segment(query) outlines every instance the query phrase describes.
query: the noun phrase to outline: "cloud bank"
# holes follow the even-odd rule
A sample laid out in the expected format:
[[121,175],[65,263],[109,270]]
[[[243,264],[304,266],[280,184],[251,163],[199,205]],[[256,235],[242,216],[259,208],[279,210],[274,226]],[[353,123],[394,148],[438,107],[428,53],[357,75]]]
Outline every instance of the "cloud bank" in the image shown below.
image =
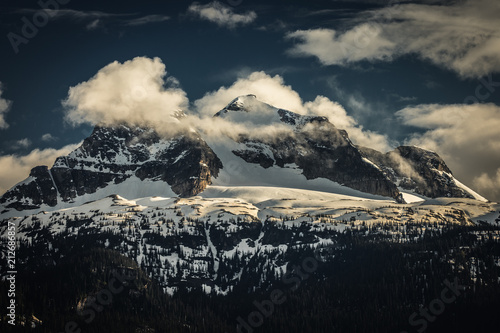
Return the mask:
[[3,91],[2,84],[0,81],[0,129],[5,129],[9,126],[5,120],[5,115],[10,109],[12,102],[2,97]]
[[288,33],[286,37],[297,42],[287,53],[296,56],[315,56],[325,65],[346,65],[363,60],[372,61],[389,61],[407,54],[414,54],[437,65],[454,71],[462,77],[480,77],[490,73],[500,71],[500,27],[498,19],[500,15],[500,3],[496,0],[467,0],[452,2],[448,5],[414,4],[399,4],[368,12],[349,22],[352,27],[344,31],[325,29],[300,30]]
[[[158,129],[171,131],[186,125],[214,135],[242,133],[252,130],[257,134],[257,126],[247,123],[231,123],[214,120],[213,115],[222,109],[236,97],[253,93],[261,101],[270,105],[304,115],[317,115],[326,116],[338,128],[347,130],[354,143],[385,151],[390,149],[387,137],[374,132],[364,130],[353,117],[349,116],[341,105],[323,96],[318,96],[312,101],[304,102],[298,93],[290,86],[286,84],[280,75],[271,76],[263,72],[253,72],[236,80],[232,85],[207,93],[201,98],[192,103],[192,112],[189,112],[189,102],[185,92],[180,88],[177,79],[167,76],[165,66],[159,58],[138,57],[124,63],[114,62],[101,69],[92,78],[69,89],[68,96],[62,103],[66,111],[65,116],[66,121],[73,125],[86,124],[96,124],[113,125],[124,123],[152,126]],[[274,123],[259,129],[258,133],[268,135],[278,135],[286,126]],[[172,116],[177,109],[187,111],[192,115],[181,122]],[[265,109],[254,111],[264,113]]]
[[205,5],[195,2],[189,6],[188,13],[201,19],[212,22],[220,26],[232,29],[240,25],[246,25],[252,23],[257,18],[257,14],[253,11],[250,11],[243,14],[238,14],[234,12],[232,8],[217,1],[214,1]]
[[99,124],[110,125],[120,123],[131,123],[141,125],[158,125],[173,126],[177,120],[172,117],[173,112],[181,109],[185,110],[188,106],[188,100],[184,91],[177,87],[178,83],[174,77],[167,77],[165,66],[159,58],[136,57],[132,60],[127,61],[122,64],[116,61],[104,67],[92,78],[69,89],[67,98],[62,102],[66,111],[65,118],[69,123],[76,125],[85,123],[94,125]]
[[411,107],[400,110],[396,114],[404,124],[419,127],[426,131],[422,134],[418,134],[408,139],[406,143],[420,146],[437,152],[446,162],[457,178],[467,184],[490,200],[500,201],[500,156],[498,152],[500,148],[500,107],[494,104],[448,105],[430,104]]

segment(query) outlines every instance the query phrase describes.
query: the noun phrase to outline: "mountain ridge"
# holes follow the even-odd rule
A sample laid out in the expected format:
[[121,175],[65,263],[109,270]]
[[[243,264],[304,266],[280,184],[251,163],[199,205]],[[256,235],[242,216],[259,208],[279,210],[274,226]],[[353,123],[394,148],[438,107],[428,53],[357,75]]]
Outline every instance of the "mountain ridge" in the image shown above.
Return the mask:
[[[90,136],[76,149],[66,156],[59,157],[50,169],[46,166],[39,166],[32,169],[28,178],[8,190],[0,199],[0,214],[13,209],[18,211],[38,209],[43,206],[53,207],[60,203],[76,203],[81,196],[96,200],[110,194],[106,189],[116,188],[115,194],[120,194],[120,188],[132,182],[138,193],[130,193],[131,198],[140,196],[169,194],[173,196],[188,197],[202,193],[212,182],[231,186],[231,179],[237,178],[245,182],[245,175],[230,174],[232,165],[238,165],[237,169],[254,170],[248,173],[247,181],[259,184],[268,170],[273,169],[273,176],[265,178],[269,186],[277,185],[281,174],[293,172],[296,176],[286,176],[292,187],[295,182],[307,184],[311,181],[331,182],[359,191],[391,198],[399,202],[404,202],[401,189],[431,198],[439,197],[482,198],[456,181],[447,165],[436,153],[410,146],[400,146],[393,151],[385,154],[369,148],[354,145],[345,130],[339,129],[325,117],[304,115],[271,106],[258,100],[255,95],[238,96],[212,117],[240,122],[244,124],[251,122],[259,126],[277,122],[289,129],[279,135],[258,137],[249,132],[239,133],[232,138],[226,137],[227,146],[213,150],[216,145],[206,141],[198,131],[187,130],[168,135],[160,134],[155,128],[122,124],[111,126],[97,125]],[[219,177],[221,172],[230,180],[225,182]],[[184,116],[175,116],[180,123]],[[157,194],[153,188],[160,188]]]

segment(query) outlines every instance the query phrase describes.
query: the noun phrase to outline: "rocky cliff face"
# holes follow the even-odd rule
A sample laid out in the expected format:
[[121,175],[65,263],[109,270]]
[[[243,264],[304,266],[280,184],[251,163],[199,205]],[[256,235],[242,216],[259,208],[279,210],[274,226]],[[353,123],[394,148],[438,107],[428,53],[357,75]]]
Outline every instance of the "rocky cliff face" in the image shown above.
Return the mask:
[[434,152],[413,146],[400,146],[394,150],[384,154],[369,148],[363,147],[359,147],[365,157],[376,163],[389,179],[400,187],[431,198],[440,197],[454,197],[473,198],[473,196],[456,183],[451,171],[441,157]]
[[194,132],[184,133],[168,138],[162,137],[154,129],[121,125],[114,127],[104,127],[96,126],[91,136],[84,140],[81,146],[67,156],[57,158],[51,170],[45,166],[35,167],[27,179],[8,191],[0,200],[6,208],[23,209],[35,209],[43,205],[54,206],[59,202],[70,202],[80,196],[93,193],[110,185],[122,183],[131,178],[163,182],[165,187],[171,187],[172,191],[182,197],[195,195],[203,191],[211,182],[211,177],[216,176],[222,165],[218,158],[198,134]]

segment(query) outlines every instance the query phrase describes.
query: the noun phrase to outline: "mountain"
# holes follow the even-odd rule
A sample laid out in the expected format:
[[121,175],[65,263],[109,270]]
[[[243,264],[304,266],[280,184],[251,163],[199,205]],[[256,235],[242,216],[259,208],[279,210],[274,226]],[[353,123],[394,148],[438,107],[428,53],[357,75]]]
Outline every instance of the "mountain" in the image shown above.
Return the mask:
[[288,126],[291,131],[285,131],[278,136],[240,134],[235,140],[242,145],[231,152],[247,162],[258,164],[264,169],[276,166],[283,168],[290,164],[296,166],[307,179],[327,179],[347,187],[363,192],[393,198],[399,202],[403,201],[401,190],[431,198],[444,197],[473,198],[484,201],[486,200],[454,178],[451,171],[439,155],[434,152],[413,146],[401,146],[385,154],[369,148],[354,145],[350,140],[346,131],[335,127],[335,119],[318,116],[308,116],[277,108],[258,101],[255,95],[239,96],[214,116],[229,119],[234,123],[249,122],[260,124],[280,123]]
[[[258,164],[265,169],[275,166],[282,168],[292,165],[297,167],[307,180],[316,179],[326,179],[359,191],[386,197],[390,197],[402,201],[401,195],[395,184],[388,179],[378,167],[363,157],[361,153],[350,141],[347,132],[336,128],[326,117],[301,115],[290,111],[279,109],[258,101],[254,95],[248,95],[237,98],[215,115],[235,122],[251,122],[259,124],[280,124],[289,129],[272,136],[257,136],[250,133],[239,134],[236,139],[239,146],[231,152],[248,163]],[[258,112],[257,117],[253,114]]]
[[[244,185],[289,187],[325,191],[375,199],[389,197],[403,203],[405,191],[431,198],[451,197],[484,199],[457,181],[445,163],[437,154],[420,148],[403,146],[385,154],[353,144],[345,130],[339,129],[327,117],[303,115],[275,107],[259,101],[254,95],[239,96],[214,115],[214,118],[229,122],[227,126],[240,125],[244,128],[253,128],[256,132],[246,130],[236,131],[223,138],[205,137],[187,126],[173,134],[160,134],[158,129],[124,124],[106,127],[97,125],[90,136],[74,151],[67,156],[59,157],[51,168],[40,166],[32,169],[28,178],[13,187],[0,198],[0,213],[55,207],[68,207],[116,194],[129,198],[135,198],[155,195],[189,197],[202,193],[209,185]],[[279,129],[277,133],[269,134],[264,131],[269,124]],[[180,123],[182,115],[174,119]]]
[[75,150],[67,156],[57,158],[51,169],[41,165],[32,169],[28,178],[15,186],[1,197],[0,202],[7,209],[28,210],[43,207],[53,207],[59,204],[73,204],[101,198],[114,193],[135,197],[147,195],[192,196],[202,192],[211,182],[212,177],[216,177],[221,167],[221,162],[200,136],[195,131],[188,131],[169,137],[160,136],[155,129],[127,125],[123,124],[111,127],[96,126],[90,136]]
[[[183,125],[179,131],[128,125],[96,126],[92,134],[73,152],[57,159],[52,168],[42,166],[32,169],[29,177],[9,190],[0,200],[0,239],[10,247],[7,239],[15,238],[15,266],[9,254],[0,258],[0,272],[16,269],[16,301],[19,332],[28,325],[41,332],[64,331],[69,323],[86,332],[250,332],[259,329],[264,332],[361,332],[414,331],[416,322],[408,321],[423,305],[432,307],[448,282],[459,283],[461,293],[436,322],[429,323],[429,331],[471,331],[470,323],[463,322],[473,314],[484,331],[499,325],[494,313],[500,304],[500,204],[489,202],[460,183],[436,153],[416,147],[401,146],[386,154],[353,144],[344,130],[334,127],[335,119],[303,115],[270,106],[249,95],[236,98],[205,124],[224,129],[223,135],[210,135],[211,128],[192,129]],[[0,292],[6,296],[11,285],[7,279],[0,279]],[[9,330],[6,315],[0,315],[0,330]],[[0,297],[0,307],[8,307],[9,298]],[[130,279],[113,279],[127,273]]]

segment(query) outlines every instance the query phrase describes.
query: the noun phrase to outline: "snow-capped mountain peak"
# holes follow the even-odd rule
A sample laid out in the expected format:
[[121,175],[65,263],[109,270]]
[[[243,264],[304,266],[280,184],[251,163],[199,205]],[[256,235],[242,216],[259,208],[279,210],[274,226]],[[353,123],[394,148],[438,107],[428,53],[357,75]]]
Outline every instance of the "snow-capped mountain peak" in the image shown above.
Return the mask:
[[[188,127],[173,134],[165,135],[152,128],[122,124],[114,126],[96,126],[92,134],[76,149],[66,156],[59,157],[51,168],[44,166],[34,168],[28,178],[13,187],[0,198],[0,214],[16,210],[33,210],[45,208],[60,208],[100,199],[113,194],[121,195],[129,199],[153,195],[189,197],[202,193],[212,183],[219,186],[268,186],[314,190],[372,198],[390,198],[399,202],[403,201],[402,191],[409,191],[427,197],[460,197],[484,199],[457,181],[443,160],[435,153],[415,147],[398,147],[392,152],[385,154],[366,148],[353,145],[346,131],[339,129],[325,117],[303,115],[261,102],[253,95],[244,95],[235,99],[214,116],[229,121],[226,125],[237,124],[250,129],[259,129],[259,125],[279,124],[284,130],[273,133],[250,131],[226,138],[203,138],[199,133]],[[184,115],[178,112],[178,119]]]
[[251,110],[253,106],[258,105],[262,106],[264,103],[258,101],[255,95],[250,94],[246,95],[239,96],[234,99],[225,107],[214,115],[217,117],[220,116],[224,116],[227,112],[232,111],[242,111],[247,112]]

